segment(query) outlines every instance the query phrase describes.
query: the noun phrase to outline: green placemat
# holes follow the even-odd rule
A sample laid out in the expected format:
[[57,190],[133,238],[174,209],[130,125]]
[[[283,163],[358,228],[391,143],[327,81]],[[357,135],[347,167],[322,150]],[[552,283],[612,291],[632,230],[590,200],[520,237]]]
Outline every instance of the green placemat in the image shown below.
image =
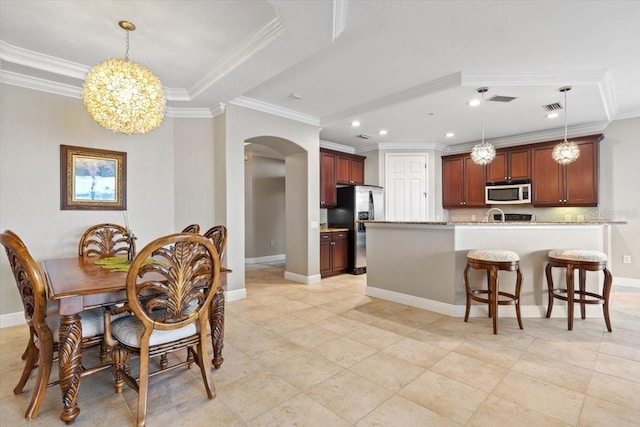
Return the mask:
[[[103,268],[118,272],[129,272],[130,265],[127,261],[127,257],[123,256],[117,256],[115,257],[109,257],[100,259],[95,261],[95,264],[99,265]],[[149,258],[144,261],[143,264],[158,263],[163,264],[155,259]]]

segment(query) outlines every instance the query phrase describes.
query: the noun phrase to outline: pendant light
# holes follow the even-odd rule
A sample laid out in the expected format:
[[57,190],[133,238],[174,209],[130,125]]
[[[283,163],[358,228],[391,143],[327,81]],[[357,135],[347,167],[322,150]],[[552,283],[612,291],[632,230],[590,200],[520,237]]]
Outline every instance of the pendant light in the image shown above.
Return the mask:
[[110,59],[95,66],[88,72],[83,86],[82,99],[89,113],[98,124],[112,131],[127,134],[142,134],[154,129],[162,123],[166,108],[166,101],[163,87],[158,77],[146,67],[128,60],[129,46],[129,32],[135,30],[135,25],[127,21],[120,21],[119,26],[126,31],[126,49],[124,59]]
[[487,87],[478,88],[478,92],[481,93],[482,97],[481,110],[482,108],[482,138],[481,143],[475,145],[471,152],[471,158],[473,162],[480,165],[484,165],[488,164],[494,160],[496,153],[494,146],[490,142],[485,142],[484,137],[485,132],[484,121],[484,93],[488,91]]
[[564,93],[565,122],[564,141],[556,145],[552,152],[552,158],[558,163],[562,165],[566,165],[571,163],[578,159],[580,155],[580,151],[579,148],[575,142],[571,142],[567,140],[567,92],[572,88],[568,86],[558,89]]

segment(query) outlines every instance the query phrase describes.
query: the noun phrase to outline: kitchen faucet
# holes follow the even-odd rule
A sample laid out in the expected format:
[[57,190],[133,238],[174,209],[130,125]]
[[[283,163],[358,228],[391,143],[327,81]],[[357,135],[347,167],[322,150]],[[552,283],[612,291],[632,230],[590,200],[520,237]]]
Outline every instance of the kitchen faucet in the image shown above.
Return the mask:
[[501,222],[505,223],[505,215],[503,211],[501,209],[497,208],[490,208],[487,212],[485,217],[484,222],[489,222],[490,213],[493,211],[496,211],[500,213],[501,215]]

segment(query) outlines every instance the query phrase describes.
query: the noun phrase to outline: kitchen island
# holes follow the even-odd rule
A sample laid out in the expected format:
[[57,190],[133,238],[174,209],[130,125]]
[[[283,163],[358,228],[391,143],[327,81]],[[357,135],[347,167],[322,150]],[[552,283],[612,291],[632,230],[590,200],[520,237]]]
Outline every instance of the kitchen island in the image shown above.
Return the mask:
[[[443,222],[418,222],[362,221],[366,224],[367,242],[367,295],[416,307],[456,317],[464,317],[465,303],[465,292],[463,278],[467,251],[474,249],[506,249],[519,253],[522,276],[521,307],[523,317],[545,317],[548,300],[545,274],[546,258],[549,250],[557,248],[577,248],[603,251],[611,259],[610,226],[624,222],[525,222],[519,223]],[[587,274],[587,290],[599,290],[602,285],[602,272]],[[515,282],[515,272],[500,272],[500,286],[510,292]],[[486,275],[484,271],[472,270],[472,281],[476,286],[483,282],[486,288]],[[471,316],[487,316],[486,305],[472,305]],[[587,307],[587,317],[602,316],[601,305]],[[556,285],[565,283],[563,269],[554,269],[553,276]],[[555,302],[553,316],[566,316],[566,306]],[[500,308],[500,316],[515,316],[515,310],[508,308]]]

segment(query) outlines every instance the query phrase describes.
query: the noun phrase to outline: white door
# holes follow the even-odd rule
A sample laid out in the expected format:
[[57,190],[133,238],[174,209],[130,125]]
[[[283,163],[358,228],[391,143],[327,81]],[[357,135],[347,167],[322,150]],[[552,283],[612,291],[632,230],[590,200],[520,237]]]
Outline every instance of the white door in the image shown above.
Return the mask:
[[396,221],[426,221],[427,204],[426,183],[426,169],[427,159],[425,154],[388,154],[386,158],[386,171],[387,215],[387,220]]

